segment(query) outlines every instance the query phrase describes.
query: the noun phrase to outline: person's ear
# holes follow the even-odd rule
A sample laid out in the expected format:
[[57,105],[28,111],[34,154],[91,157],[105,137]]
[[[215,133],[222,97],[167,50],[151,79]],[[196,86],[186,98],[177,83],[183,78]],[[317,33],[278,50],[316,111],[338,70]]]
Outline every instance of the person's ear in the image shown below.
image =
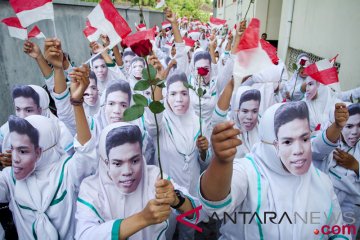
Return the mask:
[[279,145],[278,140],[274,140],[273,144],[276,150],[277,156],[279,153]]
[[41,156],[42,152],[42,148],[38,147],[36,147],[35,150],[35,154],[37,159],[39,159]]
[[108,166],[109,168],[109,161],[110,160],[106,159],[104,161],[107,167]]

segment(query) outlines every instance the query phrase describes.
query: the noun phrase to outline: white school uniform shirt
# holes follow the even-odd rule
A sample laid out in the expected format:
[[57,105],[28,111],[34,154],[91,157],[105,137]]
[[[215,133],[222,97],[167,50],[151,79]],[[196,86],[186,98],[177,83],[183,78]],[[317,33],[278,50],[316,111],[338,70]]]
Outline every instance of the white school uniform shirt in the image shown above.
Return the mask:
[[[249,212],[244,223],[244,214],[237,217],[236,224],[229,220],[221,226],[220,231],[222,235],[219,239],[235,240],[242,239],[277,239],[282,240],[295,239],[314,239],[314,229],[320,229],[324,225],[334,226],[343,224],[340,207],[330,180],[326,175],[311,165],[307,173],[301,176],[294,176],[283,168],[281,161],[277,156],[275,147],[271,144],[275,140],[274,123],[274,116],[275,112],[281,104],[277,104],[267,109],[260,123],[259,130],[262,142],[256,144],[249,155],[244,158],[234,160],[231,184],[231,191],[225,199],[216,202],[206,200],[198,189],[199,197],[207,214],[211,217],[215,211],[219,218],[223,218],[225,212],[234,217],[234,213]],[[306,212],[322,212],[317,220],[319,224],[301,223],[291,224],[285,219],[279,224],[272,224],[267,217],[267,221],[264,225],[264,212],[277,212],[277,218],[273,221],[278,222],[285,211],[294,223],[294,212],[298,213],[303,217]],[[336,146],[320,134],[312,142],[313,159],[317,159],[332,151]],[[256,212],[260,218],[261,223],[255,219],[249,220]],[[324,235],[321,239],[329,239],[330,235]]]
[[[207,155],[205,161],[200,159],[199,152],[196,146],[197,139],[200,134],[200,126],[198,117],[194,113],[190,106],[188,110],[183,116],[177,116],[171,111],[166,99],[164,99],[165,111],[156,115],[159,126],[160,156],[163,170],[179,185],[185,188],[193,195],[196,193],[196,185],[202,169],[205,169],[209,163],[211,157],[210,148],[207,152]],[[158,152],[156,141],[156,125],[153,113],[147,108],[146,109],[145,120],[147,129],[154,142],[155,147]],[[202,124],[203,132],[205,136],[206,124]]]
[[[333,184],[335,192],[339,201],[342,212],[356,219],[355,224],[351,218],[344,217],[344,221],[348,224],[352,225],[356,225],[356,229],[359,229],[360,223],[360,184],[359,171],[357,174],[352,170],[347,169],[338,165],[337,164],[333,157],[333,152],[332,152],[322,160],[314,161],[314,165],[329,176]],[[354,147],[350,147],[345,143],[341,141],[340,144],[340,149],[351,154],[359,163],[360,159],[360,141]]]
[[[72,155],[74,151],[73,146],[73,138],[74,134],[68,128],[63,121],[57,117],[51,112],[49,108],[50,100],[48,95],[46,91],[42,87],[35,85],[28,85],[36,91],[39,96],[39,101],[40,107],[42,111],[41,115],[48,118],[52,119],[56,122],[59,127],[61,132],[60,137],[60,143],[63,149],[70,155]],[[8,122],[7,122],[1,126],[0,131],[0,141],[2,144],[2,151],[4,152],[10,149],[9,134],[9,129]]]
[[309,110],[309,114],[310,126],[311,131],[314,131],[316,127],[317,127],[319,123],[321,126],[326,124],[330,121],[329,116],[333,115],[334,114],[335,104],[339,102],[340,102],[340,100],[336,98],[334,94],[332,92],[327,86],[320,84],[318,90],[317,96],[316,98],[312,100],[307,100],[305,97],[303,101],[305,101],[307,105]]
[[78,189],[83,178],[89,175],[95,169],[97,157],[95,149],[94,138],[90,139],[85,145],[81,145],[75,138],[74,142],[76,153],[72,156],[65,155],[58,143],[60,131],[56,124],[50,119],[38,115],[34,115],[24,118],[39,131],[39,145],[43,150],[40,159],[36,162],[34,171],[26,178],[19,181],[15,179],[12,167],[5,168],[0,174],[0,202],[9,202],[9,207],[12,212],[19,239],[73,239],[75,232],[75,221],[74,217],[75,209],[75,203]]
[[[100,139],[99,150],[100,156],[98,172],[94,175],[87,178],[81,183],[79,196],[77,202],[76,223],[76,234],[75,239],[119,239],[119,231],[122,220],[142,211],[150,200],[155,198],[155,183],[159,175],[159,168],[155,166],[147,166],[144,158],[142,179],[134,192],[127,194],[120,191],[109,177],[107,172],[108,168],[104,162],[106,158],[106,151],[105,140],[107,135],[112,129],[131,124],[125,123],[116,123],[110,125],[103,130]],[[160,239],[165,240],[165,232],[169,225],[169,220],[164,221],[164,222],[144,228],[127,239],[131,240]],[[179,186],[171,180],[175,189],[182,191],[190,200],[194,208],[199,205],[199,201],[190,195],[187,190]],[[196,217],[194,214],[194,218],[188,221],[194,224]],[[163,175],[165,179],[170,179],[167,175]]]
[[[201,98],[202,114],[202,119],[206,125],[210,125],[213,112],[218,101],[220,95],[227,83],[231,80],[233,65],[234,61],[232,55],[227,61],[227,63],[223,69],[218,69],[218,76],[211,76],[210,81],[207,85],[201,85],[202,89],[206,90],[206,94]],[[197,116],[201,115],[200,114],[200,107],[198,97],[194,91],[190,89],[189,91],[190,95],[191,104]],[[190,74],[188,81],[191,85],[197,88],[197,73],[194,67],[194,56],[196,55],[196,51],[191,62],[190,67],[192,74]]]
[[241,96],[243,93],[254,88],[246,86],[240,86],[236,92],[235,97],[233,97],[234,101],[232,101],[231,112],[230,109],[224,111],[220,109],[217,105],[213,113],[211,124],[211,132],[214,127],[218,124],[225,121],[231,120],[235,122],[235,127],[242,131],[239,137],[242,142],[237,148],[236,158],[243,158],[246,154],[250,152],[253,146],[261,140],[258,133],[258,124],[250,131],[245,131],[241,130],[241,123],[238,118],[239,104]]

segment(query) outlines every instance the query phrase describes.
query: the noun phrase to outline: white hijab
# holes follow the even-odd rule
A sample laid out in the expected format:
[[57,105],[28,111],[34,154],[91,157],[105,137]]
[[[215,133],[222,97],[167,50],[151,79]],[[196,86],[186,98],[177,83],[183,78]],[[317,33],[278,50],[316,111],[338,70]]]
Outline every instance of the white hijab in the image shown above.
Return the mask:
[[49,107],[50,101],[48,93],[42,87],[35,85],[27,85],[30,87],[35,91],[36,91],[39,96],[39,104],[42,111],[41,115],[50,118],[56,118],[56,116],[50,111]]
[[[255,145],[252,151],[252,155],[260,170],[261,175],[268,184],[267,196],[264,196],[268,203],[268,209],[265,211],[273,211],[282,214],[285,212],[291,216],[295,211],[301,216],[305,216],[305,212],[321,212],[320,221],[321,224],[328,223],[328,219],[325,219],[324,212],[330,216],[332,207],[332,201],[329,186],[325,187],[323,179],[312,164],[307,173],[300,176],[296,176],[285,170],[280,159],[277,154],[277,150],[273,144],[276,139],[274,127],[274,117],[277,110],[283,103],[272,105],[264,114],[259,125],[259,131],[261,142]],[[289,224],[287,220],[277,225],[278,229],[279,239],[289,239],[289,236],[293,236],[293,239],[306,239],[300,236],[307,236],[320,226],[313,224]]]
[[[250,152],[251,149],[255,143],[259,142],[258,125],[258,124],[250,131],[242,131],[241,135],[242,145],[239,146],[240,149],[237,153],[241,154]],[[255,89],[255,88],[247,86],[241,86],[237,89],[235,97],[232,98],[231,109],[232,109],[231,113],[231,117],[232,119],[235,123],[237,128],[241,130],[241,125],[238,116],[239,107],[240,99],[243,93],[247,92],[246,91]],[[238,156],[237,154],[237,157],[244,157],[242,156]]]
[[[189,107],[187,111],[184,115],[176,115],[172,110],[166,98],[164,102],[165,107],[164,116],[166,127],[166,129],[178,153],[184,157],[185,163],[183,170],[187,170],[189,166],[190,159],[190,155],[192,155],[196,149],[196,140],[200,133],[200,128],[199,117],[195,114],[191,104],[189,101]],[[205,134],[206,128],[205,124],[202,124],[203,135]]]
[[[99,150],[100,157],[98,170],[96,174],[87,178],[83,181],[81,186],[82,190],[79,195],[80,198],[85,200],[95,207],[104,221],[108,221],[116,219],[124,219],[141,211],[146,207],[148,201],[155,198],[155,188],[154,188],[156,177],[159,173],[159,169],[154,166],[147,166],[145,158],[143,156],[143,167],[142,178],[134,192],[130,193],[125,193],[120,190],[109,177],[108,172],[108,167],[105,162],[107,158],[106,149],[106,138],[109,132],[113,129],[131,125],[133,125],[128,123],[120,122],[118,123],[111,124],[104,128],[100,135]],[[151,236],[160,229],[164,228],[165,223],[152,225],[132,235],[132,238],[137,239],[147,239],[147,236]],[[119,199],[124,199],[124,205],[119,203]]]
[[[341,100],[336,99],[335,95],[332,92],[330,88],[322,84],[318,83],[319,85],[317,92],[317,96],[315,99],[309,100],[305,98],[304,102],[305,101],[308,107],[309,111],[310,123],[310,127],[313,132],[315,128],[316,128],[318,124],[324,125],[325,124],[329,121],[329,116],[334,114],[335,104]],[[312,77],[308,77],[306,78],[310,78]]]
[[42,239],[58,239],[58,233],[46,214],[46,212],[50,205],[57,191],[58,179],[62,167],[60,167],[68,156],[65,153],[59,143],[60,135],[60,130],[58,125],[52,119],[38,115],[33,115],[25,118],[32,126],[38,130],[39,134],[39,146],[42,150],[41,156],[36,163],[33,172],[26,178],[15,182],[14,191],[14,199],[18,205],[26,206],[36,211],[34,215],[35,219],[33,226],[35,234],[42,237]]

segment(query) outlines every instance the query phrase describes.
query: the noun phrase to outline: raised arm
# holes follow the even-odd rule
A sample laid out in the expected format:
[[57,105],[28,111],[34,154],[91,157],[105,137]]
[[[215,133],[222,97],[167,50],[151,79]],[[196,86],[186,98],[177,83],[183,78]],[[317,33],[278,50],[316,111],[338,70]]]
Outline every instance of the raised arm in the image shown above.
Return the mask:
[[349,113],[345,103],[336,103],[335,106],[335,113],[334,111],[335,118],[335,122],[327,128],[326,133],[327,138],[333,143],[337,143],[341,136],[341,132],[345,125],[349,117]]
[[24,44],[23,50],[25,53],[36,61],[44,77],[48,77],[52,72],[52,70],[50,66],[48,64],[41,51],[39,47],[36,43],[31,42],[28,40],[26,40]]
[[83,95],[89,84],[89,73],[90,71],[88,65],[83,65],[79,68],[74,68],[73,72],[69,74],[71,81],[71,85],[70,89],[71,95],[71,104],[73,105],[75,117],[76,126],[77,134],[77,139],[81,145],[83,145],[88,142],[91,138],[91,134],[86,117],[83,106]]
[[57,94],[63,93],[67,88],[65,74],[64,75],[63,62],[63,52],[61,46],[61,42],[60,40],[55,38],[50,38],[52,39],[46,39],[45,42],[45,57],[48,62],[53,65],[54,71],[54,89],[49,89],[52,93],[52,91]]
[[170,8],[165,8],[164,12],[167,20],[171,23],[172,29],[174,36],[174,42],[177,43],[182,43],[183,41],[181,34],[179,30],[177,21],[176,14],[172,12]]
[[240,42],[241,37],[246,28],[246,20],[244,20],[239,23],[241,24],[238,24],[236,31],[236,33],[233,46],[232,49],[232,54],[236,54],[238,51],[238,46]]
[[200,187],[201,195],[206,199],[210,201],[220,201],[226,198],[230,192],[231,182],[233,170],[233,161],[235,157],[236,153],[236,147],[241,144],[241,140],[236,137],[240,134],[239,130],[234,128],[234,122],[224,122],[215,126],[212,134],[211,139],[214,155],[212,160],[208,168],[205,172],[201,178],[200,183]]

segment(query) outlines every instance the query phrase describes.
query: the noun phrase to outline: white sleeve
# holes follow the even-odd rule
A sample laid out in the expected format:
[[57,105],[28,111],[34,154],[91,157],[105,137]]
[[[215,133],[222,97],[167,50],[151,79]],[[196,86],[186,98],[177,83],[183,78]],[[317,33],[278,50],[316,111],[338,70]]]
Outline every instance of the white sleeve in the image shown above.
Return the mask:
[[75,187],[78,188],[80,185],[82,180],[86,177],[94,173],[98,165],[98,157],[96,149],[96,138],[92,135],[91,139],[82,146],[75,137],[74,140],[74,145],[75,153],[72,158],[69,162],[68,169],[68,173],[72,180]]
[[233,55],[231,54],[229,58],[228,58],[224,67],[220,69],[218,69],[217,82],[216,81],[217,87],[217,92],[220,94],[223,90],[229,81],[230,81],[233,74],[233,70],[234,64],[235,55]]
[[10,193],[9,185],[8,184],[9,176],[6,176],[11,174],[10,169],[12,168],[8,167],[0,171],[0,203],[6,203],[10,201],[9,197]]
[[70,102],[70,91],[68,87],[63,93],[58,94],[56,93],[52,93],[53,99],[54,99],[57,110],[57,115],[60,121],[62,121],[67,127],[70,131],[73,136],[76,134],[76,127],[75,116],[73,108]]
[[107,64],[108,68],[108,72],[109,71],[116,75],[117,79],[120,80],[120,79],[123,80],[127,81],[127,79],[123,72],[122,70],[121,72],[119,65],[118,67],[115,63],[113,64]]
[[237,206],[238,206],[243,202],[246,197],[248,189],[248,179],[247,175],[246,170],[240,162],[240,161],[245,159],[235,159],[233,165],[233,173],[231,183],[231,188],[230,192],[226,198],[220,201],[210,201],[204,198],[201,193],[200,188],[200,183],[202,175],[200,177],[198,187],[198,195],[201,203],[205,212],[210,216],[211,216],[216,212],[218,216],[224,216],[224,213],[232,214],[235,210]]
[[52,95],[55,83],[53,82],[55,81],[54,78],[54,71],[52,70],[51,74],[48,76],[44,76],[45,83],[47,87],[47,88],[51,95]]
[[333,143],[327,138],[326,134],[326,130],[324,130],[324,131],[318,134],[314,137],[311,139],[312,155],[313,161],[320,161],[325,159],[339,144],[337,143]]
[[84,240],[91,239],[103,240],[114,239],[119,239],[119,231],[122,219],[118,219],[107,221],[105,222],[94,207],[89,203],[82,199],[78,198],[76,205],[77,205],[75,217],[76,219],[76,226],[75,239],[79,240],[84,239]]
[[176,52],[175,59],[177,62],[177,69],[178,69],[186,73],[188,68],[189,63],[188,62],[188,56],[186,52],[185,45],[185,43],[183,42],[181,43],[175,43]]

